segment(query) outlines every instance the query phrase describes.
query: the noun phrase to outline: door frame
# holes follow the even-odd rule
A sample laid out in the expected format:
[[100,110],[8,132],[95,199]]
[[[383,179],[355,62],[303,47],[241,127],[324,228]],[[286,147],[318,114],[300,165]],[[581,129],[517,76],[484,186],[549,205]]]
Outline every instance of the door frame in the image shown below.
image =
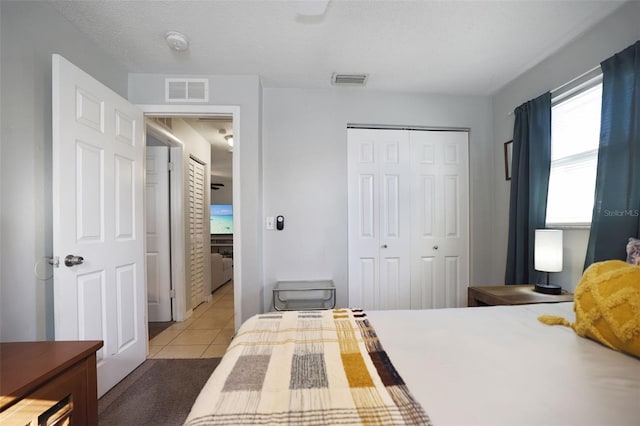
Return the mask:
[[[184,192],[182,180],[184,167],[181,162],[175,162],[170,184],[171,188],[170,206],[171,214],[171,252],[172,264],[180,266],[172,268],[172,283],[176,296],[173,300],[174,321],[182,321],[187,320],[185,270],[186,265],[185,248],[186,236],[184,227],[185,207],[182,201]],[[234,139],[234,149],[232,155],[232,179],[234,183],[232,193],[234,211],[241,212],[240,183],[240,148],[241,144],[240,125],[240,107],[229,105],[177,105],[155,104],[136,104],[141,109],[146,117],[160,115],[180,117],[195,117],[227,115],[231,116]],[[234,214],[233,220],[234,234],[233,238],[234,250],[234,266],[233,270],[234,288],[234,315],[238,329],[238,318],[242,318],[242,305],[241,301],[242,287],[241,273],[242,269],[241,222],[241,214]],[[175,145],[170,146],[171,153],[170,158],[174,158],[173,152],[183,154],[183,147],[182,142],[174,138]]]

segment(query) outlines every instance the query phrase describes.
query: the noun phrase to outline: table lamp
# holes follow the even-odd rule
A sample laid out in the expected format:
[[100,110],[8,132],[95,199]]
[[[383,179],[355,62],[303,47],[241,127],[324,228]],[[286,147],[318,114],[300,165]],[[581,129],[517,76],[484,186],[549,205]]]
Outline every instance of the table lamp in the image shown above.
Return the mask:
[[535,229],[534,257],[534,267],[535,269],[546,273],[546,283],[540,284],[535,284],[535,291],[547,294],[561,294],[561,286],[549,283],[549,272],[558,272],[562,271],[563,265],[563,230],[541,229]]

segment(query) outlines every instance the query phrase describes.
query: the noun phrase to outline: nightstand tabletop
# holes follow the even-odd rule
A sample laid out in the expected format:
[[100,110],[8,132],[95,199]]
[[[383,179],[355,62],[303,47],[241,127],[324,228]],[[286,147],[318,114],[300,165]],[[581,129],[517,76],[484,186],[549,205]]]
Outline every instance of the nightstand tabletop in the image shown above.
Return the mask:
[[573,294],[564,291],[559,295],[552,295],[539,293],[534,290],[534,285],[500,285],[498,286],[473,286],[468,288],[468,306],[474,306],[515,305],[541,303],[549,303],[568,302],[573,301]]

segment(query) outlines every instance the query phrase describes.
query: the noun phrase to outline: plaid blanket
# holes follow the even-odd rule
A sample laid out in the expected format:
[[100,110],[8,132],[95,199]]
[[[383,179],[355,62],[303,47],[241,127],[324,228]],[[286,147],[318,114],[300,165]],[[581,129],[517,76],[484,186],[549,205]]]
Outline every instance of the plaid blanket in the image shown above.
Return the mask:
[[418,402],[414,399],[384,351],[364,312],[357,310],[337,309],[324,311],[299,311],[271,313],[254,316],[243,325],[229,347],[223,359],[201,392],[185,424],[190,426],[209,425],[303,424],[308,425],[370,424],[381,425],[431,425],[430,420]]

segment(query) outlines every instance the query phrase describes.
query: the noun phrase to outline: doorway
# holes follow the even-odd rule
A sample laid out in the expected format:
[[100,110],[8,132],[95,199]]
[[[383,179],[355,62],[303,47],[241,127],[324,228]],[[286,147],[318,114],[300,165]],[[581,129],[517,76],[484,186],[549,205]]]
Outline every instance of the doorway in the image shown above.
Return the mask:
[[[179,184],[174,185],[172,177],[171,194],[171,241],[172,315],[174,321],[182,321],[191,316],[193,307],[188,301],[191,297],[186,266],[188,264],[186,246],[188,242],[184,224],[188,214],[185,208],[184,199],[184,180]],[[217,118],[225,116],[230,124],[229,134],[233,135],[235,147],[239,145],[240,138],[238,121],[240,116],[239,107],[232,107],[181,105],[176,106],[160,105],[141,105],[146,117],[160,116],[181,118],[186,121],[207,121],[202,118]],[[233,250],[234,306],[235,326],[238,326],[241,315],[241,305],[239,296],[241,289],[240,270],[239,265],[241,261],[241,248],[239,244],[239,238],[233,238]],[[228,149],[232,172],[229,180],[237,180],[239,175],[239,154],[236,150]],[[182,141],[172,138],[170,134],[165,134],[165,138],[171,140],[172,159],[174,151],[177,158],[184,158],[186,154]],[[184,177],[185,166],[183,161],[172,161],[173,168],[171,176],[180,176]],[[234,207],[239,210],[239,186],[227,185],[232,193],[231,197]],[[240,216],[236,214],[233,218],[233,227],[235,235],[239,233],[241,226]],[[206,180],[207,185],[220,182],[218,178],[207,175]],[[209,268],[207,268],[207,280],[210,281]],[[210,201],[207,195],[205,204]]]

